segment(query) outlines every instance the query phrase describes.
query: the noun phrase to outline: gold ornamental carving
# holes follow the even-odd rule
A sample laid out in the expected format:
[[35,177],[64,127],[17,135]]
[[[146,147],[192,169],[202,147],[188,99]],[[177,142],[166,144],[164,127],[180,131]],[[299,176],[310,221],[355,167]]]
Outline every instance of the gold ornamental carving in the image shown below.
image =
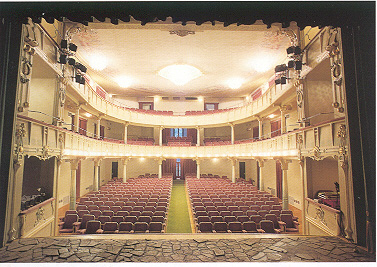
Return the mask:
[[323,156],[321,156],[321,152],[319,147],[317,146],[315,146],[312,150],[313,156],[311,158],[318,161],[323,159]]
[[17,125],[15,133],[16,137],[16,141],[15,156],[14,160],[16,165],[19,165],[21,162],[24,156],[23,139],[26,135],[25,124],[23,123],[19,123],[21,124]]
[[43,207],[41,207],[37,210],[36,215],[36,219],[34,223],[34,227],[36,226],[41,222],[39,221],[46,220],[44,216],[45,211]]

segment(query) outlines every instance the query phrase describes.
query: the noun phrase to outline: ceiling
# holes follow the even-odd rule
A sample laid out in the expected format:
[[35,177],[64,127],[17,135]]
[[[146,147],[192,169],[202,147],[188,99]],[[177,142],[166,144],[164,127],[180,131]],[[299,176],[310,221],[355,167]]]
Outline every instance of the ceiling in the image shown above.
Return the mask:
[[[75,43],[78,47],[77,56],[84,65],[88,67],[88,74],[109,93],[126,97],[167,96],[182,96],[223,98],[246,96],[269,80],[274,74],[274,67],[286,61],[286,48],[290,46],[290,39],[283,34],[278,26],[273,26],[268,29],[262,22],[258,21],[253,25],[232,25],[225,27],[220,23],[205,23],[199,26],[192,22],[186,25],[176,24],[168,20],[142,25],[137,21],[132,20],[127,23],[112,24],[108,22],[93,22],[86,26],[81,26],[80,31],[73,31],[71,42]],[[160,69],[173,64],[188,64],[199,69],[204,74],[184,85],[178,86],[157,74]],[[107,67],[100,71],[95,70],[90,67],[90,58],[101,56],[107,60]],[[133,83],[127,88],[121,88],[114,79],[120,76],[132,77]],[[241,78],[245,81],[239,89],[231,89],[226,81],[233,78]],[[188,35],[182,37],[170,31],[189,31]],[[269,70],[261,71],[262,67],[267,64]]]

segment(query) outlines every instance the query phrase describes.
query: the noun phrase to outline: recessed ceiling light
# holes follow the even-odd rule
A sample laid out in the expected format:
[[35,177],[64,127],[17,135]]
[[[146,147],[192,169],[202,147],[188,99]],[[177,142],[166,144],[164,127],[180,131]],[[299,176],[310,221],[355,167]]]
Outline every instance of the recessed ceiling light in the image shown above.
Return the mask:
[[118,84],[120,87],[125,88],[126,88],[132,85],[134,81],[133,78],[126,76],[119,76],[114,79]]
[[101,71],[105,69],[107,67],[108,63],[108,59],[105,57],[101,55],[92,55],[89,59],[89,63],[90,67],[94,69],[95,70]]
[[236,77],[234,78],[230,78],[232,79],[227,80],[227,85],[232,89],[239,89],[245,81],[245,79],[244,78]]
[[260,54],[253,58],[249,61],[249,66],[253,68],[255,71],[260,72],[265,72],[273,68],[275,64],[275,59],[272,55],[268,54]]
[[165,67],[158,72],[158,75],[169,80],[175,84],[178,85],[184,85],[190,81],[199,77],[202,75],[202,72],[198,69],[192,66],[184,64],[180,65],[176,64]]

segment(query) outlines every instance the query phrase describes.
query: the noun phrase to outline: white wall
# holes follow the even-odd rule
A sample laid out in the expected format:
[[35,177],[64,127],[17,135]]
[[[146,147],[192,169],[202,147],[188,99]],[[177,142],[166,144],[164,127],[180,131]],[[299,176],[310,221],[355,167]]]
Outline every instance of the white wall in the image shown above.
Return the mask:
[[44,79],[37,78],[33,78],[30,83],[30,87],[29,110],[37,111],[45,113],[46,115],[38,113],[33,112],[29,112],[28,115],[30,117],[47,123],[52,125],[53,120],[52,118],[54,114],[54,99],[57,83],[56,78],[42,78]]
[[228,139],[229,140],[230,140],[231,134],[231,127],[229,126],[223,126],[225,127],[220,127],[204,128],[204,138],[218,137],[224,140]]
[[[201,160],[200,163],[200,173],[202,174],[206,174],[210,173],[210,174],[222,176],[226,176],[231,179],[232,173],[232,165],[230,160],[226,159],[219,159],[215,160],[211,159],[207,159],[205,160]],[[236,176],[239,176],[239,170],[238,172],[236,168]],[[238,165],[237,163],[236,166]]]
[[274,160],[267,160],[264,162],[264,166],[265,167],[261,168],[262,172],[262,178],[264,182],[264,191],[270,192],[275,195],[276,195],[276,161]]
[[80,196],[82,196],[93,190],[94,176],[94,161],[92,160],[87,159],[81,161],[81,166],[80,185]]
[[117,96],[114,96],[113,99],[116,104],[120,103],[120,104],[130,108],[139,108],[139,104],[137,98],[135,97],[121,98]]
[[63,160],[60,169],[60,175],[58,178],[58,206],[59,208],[65,205],[69,204],[70,189],[71,179],[71,170],[70,163]]
[[288,169],[287,173],[288,177],[288,196],[289,204],[292,205],[301,210],[301,200],[303,192],[302,184],[301,171],[300,165],[298,160],[293,160],[292,163],[288,163]]
[[128,161],[127,166],[127,179],[130,178],[136,178],[140,175],[144,175],[146,173],[154,174],[158,174],[159,169],[158,162],[157,160],[145,158],[143,159],[137,158],[133,158]]
[[154,101],[154,109],[157,110],[168,111],[172,111],[178,113],[185,113],[185,111],[195,111],[204,110],[204,103],[201,101],[195,100],[191,100],[187,101],[180,99],[182,100],[165,100],[159,99]]
[[149,127],[143,127],[139,126],[129,125],[127,130],[127,134],[129,138],[145,137],[146,138],[154,138],[154,133],[156,128],[157,134],[157,139],[155,139],[158,144],[159,132],[159,128]]
[[112,162],[114,161],[118,161],[115,159],[103,159],[100,164],[100,185],[104,185],[105,184],[110,180],[111,180],[112,170]]

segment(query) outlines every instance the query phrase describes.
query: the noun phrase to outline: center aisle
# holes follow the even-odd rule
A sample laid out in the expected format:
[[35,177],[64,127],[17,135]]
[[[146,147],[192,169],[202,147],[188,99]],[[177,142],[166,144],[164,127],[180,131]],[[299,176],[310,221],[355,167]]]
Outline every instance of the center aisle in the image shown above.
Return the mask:
[[169,207],[168,217],[167,224],[167,233],[192,233],[189,214],[188,210],[188,206],[186,198],[185,184],[185,180],[173,180],[173,184],[171,193],[171,197]]

